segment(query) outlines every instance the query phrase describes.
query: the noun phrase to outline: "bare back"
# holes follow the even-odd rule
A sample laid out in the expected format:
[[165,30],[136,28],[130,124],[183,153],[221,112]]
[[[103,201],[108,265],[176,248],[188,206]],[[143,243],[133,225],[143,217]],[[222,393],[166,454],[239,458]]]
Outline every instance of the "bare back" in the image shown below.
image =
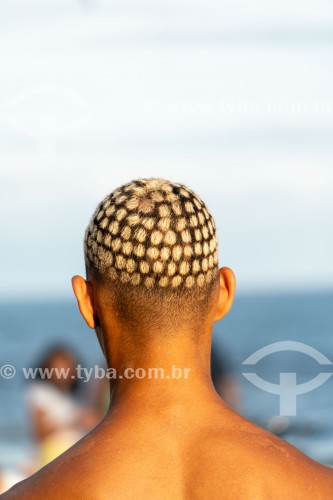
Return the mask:
[[5,494],[3,498],[42,499],[134,499],[220,499],[275,499],[288,500],[308,498],[321,500],[333,498],[333,470],[316,463],[288,444],[244,419],[221,403],[208,408],[189,408],[186,413],[180,408],[170,408],[153,415],[141,415],[135,412],[106,419],[90,434],[67,452],[36,474]]

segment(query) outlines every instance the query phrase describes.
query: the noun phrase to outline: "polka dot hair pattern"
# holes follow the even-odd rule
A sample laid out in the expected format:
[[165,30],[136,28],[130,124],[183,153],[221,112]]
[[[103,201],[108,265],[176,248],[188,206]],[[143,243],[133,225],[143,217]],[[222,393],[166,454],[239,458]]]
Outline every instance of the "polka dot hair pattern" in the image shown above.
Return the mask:
[[85,260],[88,267],[96,270],[98,274],[133,286],[142,285],[149,289],[154,287],[171,288],[202,286],[210,283],[218,267],[218,256],[215,223],[202,200],[186,186],[161,179],[138,179],[119,188],[106,197],[98,206],[87,228],[84,241]]

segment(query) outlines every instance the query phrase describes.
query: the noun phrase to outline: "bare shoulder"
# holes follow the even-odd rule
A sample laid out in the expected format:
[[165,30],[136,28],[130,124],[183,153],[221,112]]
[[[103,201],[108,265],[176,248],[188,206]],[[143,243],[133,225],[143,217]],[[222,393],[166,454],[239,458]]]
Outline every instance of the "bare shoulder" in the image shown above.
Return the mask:
[[226,418],[217,412],[209,422],[205,419],[194,425],[179,425],[179,435],[174,424],[170,429],[166,426],[141,425],[141,435],[135,426],[133,432],[121,431],[113,426],[105,432],[101,428],[87,436],[69,450],[31,477],[15,486],[1,497],[5,500],[15,499],[54,500],[59,499],[108,498],[110,490],[115,498],[182,498],[219,500],[255,498],[259,500],[294,500],[304,498],[323,500],[333,498],[333,470],[312,460],[289,444],[236,414]]
[[273,498],[286,498],[291,499],[307,498],[324,500],[333,497],[333,470],[311,459],[293,446],[268,432],[264,431],[257,434],[255,432],[251,440],[253,444],[250,454],[255,463],[258,456],[258,469],[261,473],[261,478],[263,481],[264,489],[269,490]]
[[68,499],[72,500],[81,499],[107,499],[111,497],[119,499],[138,498],[181,499],[181,479],[177,474],[177,470],[181,470],[176,452],[171,449],[167,438],[163,440],[160,435],[149,436],[149,428],[145,427],[140,433],[136,426],[130,427],[121,432],[118,425],[111,426],[107,430],[101,425],[56,459],[32,476],[16,485],[2,496],[3,500],[19,499],[26,500],[51,500]]
[[89,469],[89,462],[92,470],[94,469],[93,457],[88,455],[90,438],[88,435],[67,451],[31,476],[15,485],[1,496],[1,500],[10,500],[14,499],[31,500],[43,500],[46,498],[49,500],[55,500],[61,498],[70,498],[74,500],[77,498],[82,498],[82,491],[85,490],[87,494],[86,498],[93,498],[89,493],[93,493],[92,487],[85,474],[84,471]]
[[[241,417],[234,419],[233,424],[226,429],[224,425],[218,426],[204,439],[205,445],[201,446],[197,458],[203,469],[203,463],[211,463],[208,474],[216,487],[217,498],[255,498],[262,499],[270,498],[276,500],[307,498],[322,500],[333,498],[333,469],[322,465],[308,457],[290,444]],[[197,470],[203,492],[208,488],[205,477]]]

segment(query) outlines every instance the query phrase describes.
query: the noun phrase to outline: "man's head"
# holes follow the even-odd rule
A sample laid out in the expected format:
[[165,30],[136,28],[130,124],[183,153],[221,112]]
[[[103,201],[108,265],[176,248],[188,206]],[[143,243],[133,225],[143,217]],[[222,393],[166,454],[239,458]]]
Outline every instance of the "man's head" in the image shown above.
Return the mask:
[[233,273],[227,269],[218,272],[218,255],[215,223],[203,201],[192,191],[185,186],[162,179],[139,179],[122,186],[111,193],[99,204],[86,230],[84,242],[87,282],[76,276],[73,281],[74,290],[79,301],[89,306],[91,315],[82,312],[88,307],[79,307],[90,327],[97,327],[102,310],[112,311],[114,320],[136,340],[145,340],[158,331],[163,335],[174,335],[177,330],[198,331],[207,323],[211,323],[227,312],[231,305],[233,290],[228,291],[221,303],[221,287],[226,291],[233,286]]

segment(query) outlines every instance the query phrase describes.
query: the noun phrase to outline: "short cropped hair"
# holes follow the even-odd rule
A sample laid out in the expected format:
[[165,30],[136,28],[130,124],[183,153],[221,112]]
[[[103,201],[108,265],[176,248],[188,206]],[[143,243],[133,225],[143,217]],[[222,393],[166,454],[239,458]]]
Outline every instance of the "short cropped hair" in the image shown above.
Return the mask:
[[218,270],[218,254],[215,222],[204,203],[194,192],[184,185],[157,178],[135,180],[120,187],[105,197],[96,209],[86,230],[84,241],[84,249],[87,272],[93,275],[96,279],[149,290],[189,290],[202,289],[211,283]]

